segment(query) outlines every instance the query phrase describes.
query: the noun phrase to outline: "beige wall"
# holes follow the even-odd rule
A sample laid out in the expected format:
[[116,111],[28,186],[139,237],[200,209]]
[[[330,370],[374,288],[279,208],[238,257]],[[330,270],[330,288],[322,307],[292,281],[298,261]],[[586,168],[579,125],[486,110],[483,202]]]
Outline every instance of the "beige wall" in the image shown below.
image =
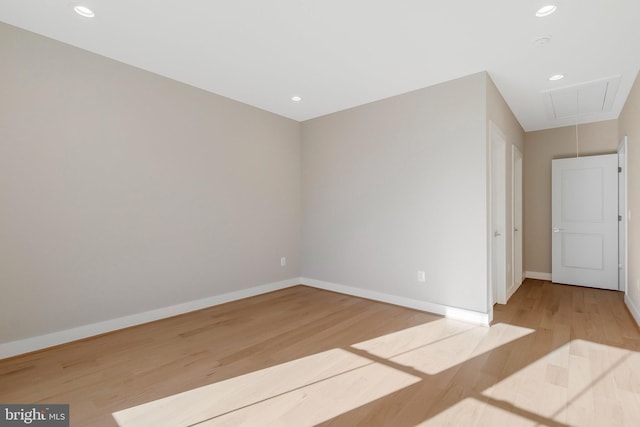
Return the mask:
[[628,197],[628,209],[632,214],[628,222],[628,279],[627,300],[635,314],[636,318],[640,323],[640,201],[640,74],[636,80],[618,121],[620,140],[626,135],[628,139],[627,167]]
[[[508,138],[507,160],[514,145],[524,153],[524,270],[550,273],[550,159],[575,155],[575,129],[571,127],[524,133],[488,75],[481,73],[308,121],[299,123],[0,23],[0,55],[2,62],[0,117],[0,273],[0,343],[25,338],[299,276],[487,313],[488,136],[489,122],[495,123]],[[640,85],[637,81],[620,120],[580,125],[581,155],[615,152],[622,133],[630,137],[630,209],[640,212],[640,177],[632,166],[639,163]],[[638,234],[633,221],[630,225],[630,284],[640,279],[640,242],[631,237]],[[507,162],[508,225],[511,230],[511,163]],[[427,272],[427,284],[416,283],[416,270]],[[630,294],[640,308],[640,288]],[[281,255],[289,258],[286,269],[279,266]]]
[[[524,239],[525,243],[524,258],[525,271],[551,274],[551,159],[571,157],[576,155],[576,128],[572,126],[525,133],[524,170]],[[612,120],[580,125],[578,131],[579,151],[581,156],[615,153],[619,145],[617,120]]]
[[524,148],[524,132],[522,128],[488,74],[487,75],[487,137],[488,144],[491,144],[490,135],[490,122],[494,123],[504,135],[507,143],[506,152],[506,228],[505,233],[506,251],[507,281],[506,286],[508,295],[514,292],[515,288],[518,284],[514,284],[512,272],[513,222],[513,204],[512,200],[513,188],[513,164],[512,160],[514,146],[523,154]]
[[[304,122],[303,128],[303,277],[487,313],[486,118],[486,72],[470,76]],[[426,284],[416,282],[417,270],[426,271]]]
[[[248,106],[0,23],[0,288],[0,343],[8,342],[299,276],[298,262],[300,227],[300,124]],[[280,256],[288,256],[287,268],[280,268]]]
[[[488,119],[496,124],[504,134],[509,144],[517,147],[522,153],[524,150],[524,141],[525,133],[511,110],[498,90],[489,75],[487,73],[487,113]],[[487,138],[490,136],[487,132]]]

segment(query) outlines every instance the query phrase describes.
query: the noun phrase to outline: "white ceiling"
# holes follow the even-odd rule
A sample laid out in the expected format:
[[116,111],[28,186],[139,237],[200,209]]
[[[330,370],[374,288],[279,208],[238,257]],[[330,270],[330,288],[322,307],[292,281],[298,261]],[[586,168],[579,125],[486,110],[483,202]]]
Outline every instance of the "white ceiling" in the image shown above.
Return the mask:
[[[636,0],[557,0],[558,12],[546,18],[535,18],[535,12],[544,2],[532,0],[237,0],[78,0],[93,9],[97,16],[91,20],[75,14],[69,0],[1,0],[0,21],[109,57],[299,121],[305,120],[485,70],[489,73],[526,132],[576,123],[576,117],[547,114],[548,91],[620,75],[618,89],[609,110],[579,118],[581,122],[617,118],[640,67],[640,2]],[[535,47],[534,40],[545,33],[553,36],[549,44]],[[566,79],[550,83],[546,77],[556,73],[566,73]],[[293,103],[290,99],[294,94],[303,97],[303,102]]]

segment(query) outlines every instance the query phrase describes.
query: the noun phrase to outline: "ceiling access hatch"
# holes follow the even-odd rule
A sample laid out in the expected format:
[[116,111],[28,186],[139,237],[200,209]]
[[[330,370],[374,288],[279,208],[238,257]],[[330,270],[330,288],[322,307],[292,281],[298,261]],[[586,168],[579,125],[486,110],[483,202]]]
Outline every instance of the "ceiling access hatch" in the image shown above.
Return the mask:
[[575,85],[543,92],[543,96],[549,119],[561,122],[566,122],[569,118],[575,122],[588,122],[595,115],[610,112],[620,83],[621,76],[616,76]]

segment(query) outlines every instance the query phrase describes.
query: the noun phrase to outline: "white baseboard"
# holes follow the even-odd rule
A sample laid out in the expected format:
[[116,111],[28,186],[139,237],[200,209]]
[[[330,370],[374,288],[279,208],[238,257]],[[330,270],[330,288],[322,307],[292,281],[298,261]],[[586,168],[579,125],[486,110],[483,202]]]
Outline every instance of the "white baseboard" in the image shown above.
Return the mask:
[[526,271],[525,273],[525,277],[533,279],[551,281],[552,277],[551,273],[546,273],[536,272]]
[[140,313],[43,335],[5,343],[0,343],[0,359],[7,358],[118,330],[190,312],[237,300],[270,292],[286,288],[300,284],[353,296],[374,300],[437,314],[450,318],[487,326],[492,320],[492,312],[488,313],[477,312],[409,298],[307,278],[298,277],[278,282],[270,283],[219,295]]
[[300,284],[300,278],[293,278],[283,281],[270,283],[219,295],[127,316],[39,336],[0,344],[0,359],[27,353],[113,331],[154,321],[249,297],[278,290]]
[[300,278],[302,284],[313,287],[326,290],[387,303],[428,312],[445,316],[445,317],[482,325],[487,327],[492,320],[492,313],[485,313],[452,307],[420,300],[383,293],[369,290],[322,281],[303,277],[304,278]]
[[639,327],[640,327],[640,309],[634,305],[633,301],[629,298],[628,294],[625,294],[624,300],[627,307],[634,318]]
[[519,285],[517,286],[512,286],[511,288],[507,289],[506,296],[506,302],[510,301],[509,300],[513,295],[519,289]]

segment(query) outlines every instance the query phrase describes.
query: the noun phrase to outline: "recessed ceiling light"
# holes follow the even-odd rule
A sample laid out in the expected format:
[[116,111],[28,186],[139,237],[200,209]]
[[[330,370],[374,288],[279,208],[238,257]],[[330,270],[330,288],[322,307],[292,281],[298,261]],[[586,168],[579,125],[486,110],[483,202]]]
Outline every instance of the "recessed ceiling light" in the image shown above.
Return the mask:
[[557,10],[557,6],[552,4],[548,4],[548,5],[543,6],[537,10],[536,15],[538,17],[544,17],[548,16],[552,14]]
[[299,102],[303,100],[302,99],[300,96],[295,96],[291,97],[291,100],[295,102]]
[[562,74],[554,74],[548,78],[548,80],[553,81],[555,81],[563,79],[566,76]]
[[74,5],[74,11],[78,14],[84,17],[90,18],[94,18],[95,14],[92,10],[85,6],[80,5],[76,5],[75,7]]

